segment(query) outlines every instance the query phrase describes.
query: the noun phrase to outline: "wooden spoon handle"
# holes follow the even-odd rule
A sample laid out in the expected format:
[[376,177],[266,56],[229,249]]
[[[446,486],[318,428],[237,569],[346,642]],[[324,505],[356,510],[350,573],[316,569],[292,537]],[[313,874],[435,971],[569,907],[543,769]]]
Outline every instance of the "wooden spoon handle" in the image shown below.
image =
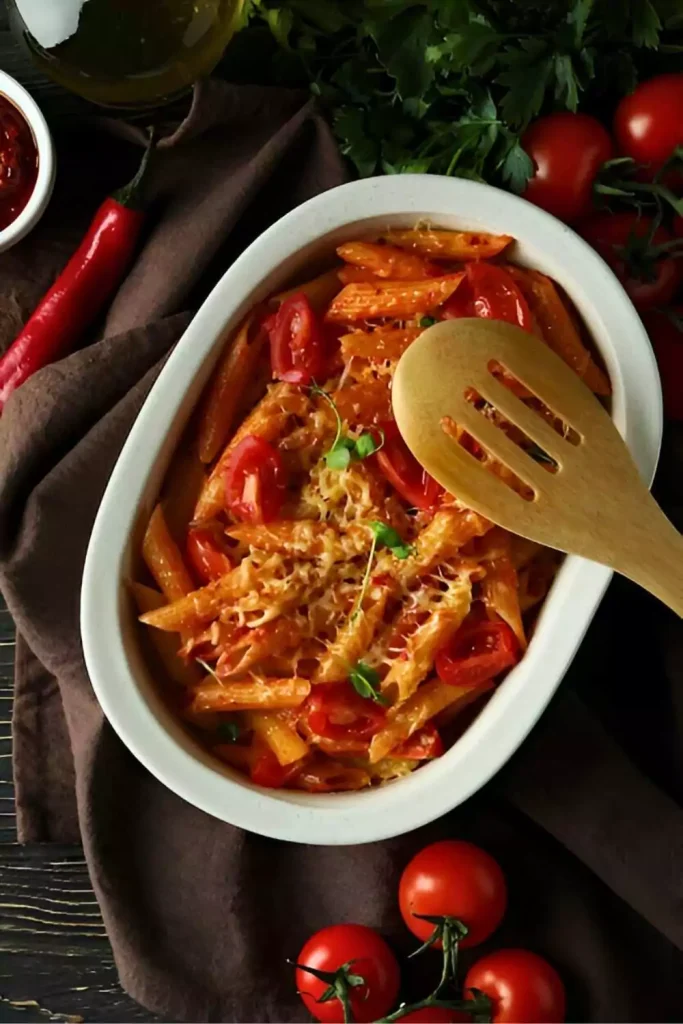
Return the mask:
[[621,557],[613,559],[613,567],[654,595],[683,618],[683,537],[666,517],[654,500],[650,497],[647,529],[640,544],[633,547]]

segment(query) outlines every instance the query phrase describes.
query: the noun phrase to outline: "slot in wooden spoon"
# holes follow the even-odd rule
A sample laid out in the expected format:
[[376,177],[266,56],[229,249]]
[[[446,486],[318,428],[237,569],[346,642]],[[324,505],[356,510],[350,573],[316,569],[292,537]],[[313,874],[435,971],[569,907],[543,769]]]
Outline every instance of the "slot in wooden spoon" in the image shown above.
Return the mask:
[[[683,539],[653,500],[609,414],[575,373],[538,338],[508,323],[478,319],[461,319],[442,322],[426,330],[403,354],[394,376],[392,395],[394,413],[401,434],[417,459],[437,481],[464,504],[508,530],[548,546],[601,562],[637,582],[683,617]],[[444,418],[450,418],[527,486],[526,498],[493,473],[443,429]],[[529,437],[556,465],[551,473],[471,402],[473,391]],[[571,428],[569,440],[493,375],[491,367],[502,367]]]

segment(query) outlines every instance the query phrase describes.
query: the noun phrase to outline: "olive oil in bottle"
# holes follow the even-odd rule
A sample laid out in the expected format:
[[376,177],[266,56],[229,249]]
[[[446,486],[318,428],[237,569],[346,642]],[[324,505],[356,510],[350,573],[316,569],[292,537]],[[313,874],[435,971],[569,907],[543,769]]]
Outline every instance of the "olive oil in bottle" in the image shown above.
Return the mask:
[[41,70],[67,88],[96,103],[113,106],[152,105],[179,94],[198,78],[209,73],[217,64],[239,21],[243,0],[46,0],[12,0],[34,59]]

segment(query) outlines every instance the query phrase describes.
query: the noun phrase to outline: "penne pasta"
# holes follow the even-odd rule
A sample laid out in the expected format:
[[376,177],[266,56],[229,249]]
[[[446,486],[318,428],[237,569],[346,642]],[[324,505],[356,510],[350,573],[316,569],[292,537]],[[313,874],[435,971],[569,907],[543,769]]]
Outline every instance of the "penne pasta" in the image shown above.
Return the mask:
[[471,598],[471,585],[468,578],[451,580],[439,603],[426,620],[420,624],[405,642],[400,656],[393,660],[389,671],[382,683],[382,691],[397,703],[403,702],[415,692],[419,684],[432,670],[437,651],[446,644],[458,629],[470,610]]
[[447,708],[456,708],[461,710],[493,686],[492,682],[483,686],[470,688],[446,685],[437,679],[430,679],[419,687],[417,691],[402,704],[398,705],[384,727],[373,736],[370,746],[370,763],[376,763],[388,755],[392,750],[435,716]]
[[387,360],[398,361],[402,354],[421,333],[421,328],[378,328],[373,331],[355,331],[340,338],[342,359],[347,363],[354,358],[366,359],[374,363],[382,362]]
[[230,682],[218,682],[210,678],[195,688],[190,709],[194,712],[215,711],[220,712],[258,710],[274,710],[298,707],[308,696],[311,685],[309,680],[301,678],[281,679],[255,679]]
[[[201,678],[201,674],[195,664],[184,661],[180,656],[180,645],[179,638],[171,634],[158,631],[154,631],[149,634],[151,642],[167,675],[172,682],[181,687],[191,687],[197,684]],[[140,615],[163,607],[166,602],[164,595],[141,583],[133,582],[128,585]]]
[[341,285],[336,270],[330,270],[300,285],[279,293],[270,300],[273,305],[278,305],[294,295],[302,293],[306,296],[312,308],[316,311],[323,311],[340,290]]
[[253,314],[242,325],[233,341],[227,346],[211,384],[200,423],[197,446],[200,460],[206,464],[211,463],[226,442],[237,412],[242,394],[255,369],[267,338],[265,330],[254,324]]
[[345,262],[368,271],[380,278],[412,281],[430,278],[441,273],[440,269],[417,255],[392,245],[367,242],[350,242],[337,248],[337,253]]
[[194,583],[186,567],[182,556],[168,528],[161,505],[157,504],[152,514],[143,538],[142,553],[144,561],[152,576],[168,601],[175,601],[194,590]]
[[594,360],[581,339],[576,327],[554,283],[548,277],[532,269],[507,266],[508,270],[522,290],[537,324],[540,335],[550,348],[566,362],[596,394],[604,396],[611,394],[611,386],[607,376]]
[[335,298],[327,311],[326,318],[329,322],[347,323],[380,317],[404,318],[432,312],[452,295],[464,278],[463,272],[427,280],[407,281],[379,281],[375,283],[354,283],[346,285]]
[[385,607],[393,586],[391,583],[370,586],[360,608],[354,609],[339,629],[334,641],[320,659],[319,666],[314,676],[314,683],[326,683],[347,679],[349,668],[355,664],[369,647],[376,631],[383,618]]
[[301,519],[263,525],[244,524],[227,530],[228,536],[239,542],[266,552],[287,554],[306,559],[323,557],[334,562],[353,558],[368,550],[370,539],[368,531],[361,527],[353,526],[343,533],[335,527],[325,523],[308,519]]
[[511,236],[503,235],[495,235],[483,232],[465,232],[442,230],[427,228],[396,230],[385,233],[382,237],[386,242],[428,257],[459,261],[489,259],[501,253],[513,240]]
[[512,561],[511,552],[510,535],[500,528],[495,528],[483,539],[482,552],[486,567],[486,575],[481,583],[481,591],[483,600],[488,612],[499,617],[508,624],[515,634],[522,648],[526,648],[526,639],[520,604],[519,582],[516,569]]
[[254,711],[247,714],[247,721],[255,734],[263,740],[275,755],[279,763],[284,766],[291,764],[307,756],[309,752],[309,746],[291,726],[283,714],[270,711]]

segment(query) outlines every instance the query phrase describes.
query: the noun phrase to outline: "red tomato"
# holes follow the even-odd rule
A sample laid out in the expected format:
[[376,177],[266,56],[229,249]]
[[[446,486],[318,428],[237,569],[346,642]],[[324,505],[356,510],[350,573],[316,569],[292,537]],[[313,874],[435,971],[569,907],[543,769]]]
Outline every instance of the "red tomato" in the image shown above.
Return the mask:
[[296,775],[301,765],[296,762],[285,767],[280,764],[272,750],[264,745],[259,751],[252,762],[250,768],[250,778],[254,783],[267,788],[281,788]]
[[623,98],[617,108],[614,120],[614,132],[620,151],[639,163],[649,165],[654,169],[661,167],[672,154],[676,146],[683,144],[683,73],[672,73],[658,76],[642,83],[629,95]]
[[498,864],[487,852],[465,841],[445,840],[426,847],[413,858],[403,872],[399,887],[399,902],[401,914],[410,931],[424,942],[434,933],[434,925],[413,915],[417,914],[456,917],[469,928],[469,933],[460,943],[461,947],[476,946],[489,937],[499,925],[507,906],[507,889],[503,874]]
[[286,487],[285,472],[280,453],[267,442],[256,435],[248,435],[234,448],[225,470],[225,487],[226,503],[229,511],[243,521],[255,524],[270,522],[277,517],[284,501]]
[[532,123],[522,137],[522,144],[535,166],[535,173],[526,186],[523,197],[562,220],[571,223],[593,210],[593,184],[602,164],[614,155],[612,140],[601,123],[587,114],[563,111],[541,117]]
[[632,212],[598,214],[583,223],[580,227],[581,234],[598,252],[610,266],[625,288],[635,306],[640,310],[667,304],[672,301],[683,279],[681,260],[673,258],[657,248],[672,241],[672,235],[662,226],[654,228],[653,218]]
[[376,456],[381,471],[397,491],[411,506],[421,509],[430,509],[436,506],[444,489],[423,468],[412,454],[399,432],[395,421],[382,424],[384,435],[384,445]]
[[471,1016],[463,1012],[445,1007],[424,1007],[407,1014],[401,1017],[400,1021],[409,1024],[466,1024],[472,1020]]
[[231,571],[232,563],[226,552],[222,550],[211,529],[191,527],[188,531],[186,542],[186,548],[188,560],[196,576],[202,584],[206,584],[221,577]]
[[443,305],[442,314],[445,319],[465,317],[477,317],[504,321],[519,326],[528,331],[532,331],[532,316],[525,298],[510,274],[503,267],[485,262],[472,262],[467,265],[465,279],[451,298]]
[[[319,1002],[337,971],[349,962],[349,972],[364,978],[364,985],[349,988],[348,993],[352,1019],[362,1024],[384,1016],[392,1009],[397,997],[400,981],[399,968],[395,957],[385,942],[376,932],[362,925],[344,924],[325,928],[314,935],[306,942],[298,957],[296,973],[297,990],[308,1010],[317,1020],[325,1022],[340,1022],[344,1019],[341,1001],[337,997],[325,1002]],[[303,967],[311,967],[318,971],[329,972],[331,981],[321,979],[305,971]]]
[[[665,415],[672,419],[683,420],[683,328],[678,326],[676,322],[664,312],[653,310],[643,314],[643,322],[647,330],[657,359],[662,386]],[[671,310],[683,325],[683,307]]]
[[444,751],[444,743],[435,725],[430,722],[422,728],[416,732],[392,751],[392,757],[410,760],[420,760],[433,759],[441,756]]
[[489,997],[493,1004],[492,1024],[561,1024],[565,1019],[565,990],[559,975],[549,963],[534,953],[521,949],[502,949],[482,958],[467,973],[464,986],[466,996],[469,989],[477,989]]
[[269,335],[273,376],[283,381],[299,384],[308,384],[316,377],[321,376],[324,370],[326,341],[322,328],[317,319],[308,299],[304,293],[297,293],[281,303],[277,312],[265,321],[264,325]]
[[303,707],[303,713],[312,732],[327,739],[338,741],[351,740],[367,740],[383,726],[386,717],[384,709],[373,701],[360,696],[348,681],[334,684],[327,684],[314,687]]
[[477,687],[490,680],[517,662],[519,650],[519,643],[508,623],[483,620],[462,627],[447,645],[436,654],[435,665],[437,673],[442,682],[455,686]]

